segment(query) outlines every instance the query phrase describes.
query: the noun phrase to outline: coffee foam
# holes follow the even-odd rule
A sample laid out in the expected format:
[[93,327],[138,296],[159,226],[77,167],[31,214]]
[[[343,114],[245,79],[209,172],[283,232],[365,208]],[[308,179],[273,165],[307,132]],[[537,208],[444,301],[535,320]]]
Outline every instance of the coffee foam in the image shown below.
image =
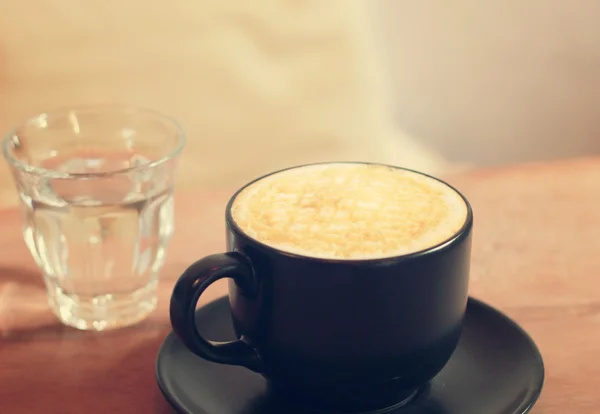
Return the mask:
[[379,165],[339,163],[306,166],[282,171],[266,177],[248,186],[239,193],[233,202],[232,215],[239,227],[250,237],[274,248],[291,253],[318,258],[341,259],[351,260],[383,258],[404,255],[429,248],[448,240],[458,232],[467,220],[467,206],[461,196],[450,187],[439,181],[417,173]]

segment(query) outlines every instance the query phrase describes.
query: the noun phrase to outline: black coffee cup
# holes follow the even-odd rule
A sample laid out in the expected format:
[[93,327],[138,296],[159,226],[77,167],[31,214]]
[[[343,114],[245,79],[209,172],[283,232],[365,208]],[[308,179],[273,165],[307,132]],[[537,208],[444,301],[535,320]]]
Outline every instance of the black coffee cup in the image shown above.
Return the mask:
[[[467,206],[467,218],[461,229],[451,238],[425,250],[392,258],[360,260],[339,260],[315,258],[284,252],[252,239],[242,231],[233,219],[231,209],[235,198],[246,186],[232,197],[226,208],[227,252],[206,257],[191,265],[177,281],[171,297],[170,314],[173,330],[191,352],[211,362],[243,366],[266,377],[272,389],[305,404],[325,410],[356,411],[373,410],[397,404],[410,398],[442,369],[456,348],[467,303],[473,214],[467,200],[461,195]],[[222,278],[229,278],[229,296],[233,324],[239,340],[225,343],[216,343],[200,336],[195,326],[195,310],[198,299],[210,284]]]

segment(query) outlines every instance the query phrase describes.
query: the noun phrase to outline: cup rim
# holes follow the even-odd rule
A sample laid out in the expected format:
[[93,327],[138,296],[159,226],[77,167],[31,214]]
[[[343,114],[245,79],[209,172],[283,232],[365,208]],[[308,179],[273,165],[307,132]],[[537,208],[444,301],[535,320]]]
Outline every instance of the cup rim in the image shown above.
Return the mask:
[[[151,169],[165,163],[179,155],[185,146],[187,139],[181,124],[173,118],[156,110],[133,105],[119,104],[89,104],[64,107],[39,113],[27,118],[11,130],[2,138],[1,144],[3,156],[10,166],[23,173],[55,179],[86,179],[101,178]],[[34,124],[51,119],[66,117],[72,114],[83,113],[87,112],[126,113],[139,113],[148,117],[161,120],[175,131],[177,137],[177,141],[173,148],[160,157],[135,166],[96,173],[68,173],[46,168],[35,166],[25,163],[14,157],[9,148],[12,142],[18,135],[19,129],[30,124]]]
[[[468,234],[473,224],[473,213],[472,208],[468,200],[458,189],[441,179],[422,172],[407,168],[383,163],[360,161],[327,161],[296,165],[277,170],[266,174],[252,180],[241,187],[230,198],[226,206],[225,216],[227,228],[233,231],[238,235],[252,241],[252,243],[269,252],[284,256],[289,258],[312,262],[355,265],[363,264],[376,265],[383,265],[400,260],[414,259],[441,251],[453,245]],[[418,174],[435,180],[445,185],[454,191],[461,197],[467,208],[467,214],[463,225],[451,236],[445,240],[434,245],[414,252],[391,256],[359,259],[320,258],[282,250],[264,243],[252,237],[242,230],[233,218],[231,211],[233,204],[240,193],[251,185],[267,177],[286,171],[316,165],[325,165],[328,164],[356,164],[381,166]]]

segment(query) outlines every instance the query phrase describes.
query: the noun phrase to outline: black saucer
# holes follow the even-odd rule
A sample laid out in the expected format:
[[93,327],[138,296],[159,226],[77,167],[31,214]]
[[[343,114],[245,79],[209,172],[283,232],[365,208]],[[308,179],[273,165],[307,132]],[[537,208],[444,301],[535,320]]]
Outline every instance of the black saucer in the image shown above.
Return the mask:
[[[527,413],[533,406],[540,394],[544,378],[544,370],[542,358],[536,346],[530,338],[517,324],[495,309],[470,297],[462,335],[458,347],[448,364],[415,399],[403,407],[387,411],[387,414],[515,414]],[[308,412],[290,405],[268,391],[263,377],[243,368],[210,363],[191,354],[171,332],[160,348],[156,365],[156,375],[159,386],[165,397],[178,412],[189,414],[303,414]],[[204,326],[200,333],[213,340],[229,340],[234,338],[227,298],[221,298],[198,310],[195,318]]]

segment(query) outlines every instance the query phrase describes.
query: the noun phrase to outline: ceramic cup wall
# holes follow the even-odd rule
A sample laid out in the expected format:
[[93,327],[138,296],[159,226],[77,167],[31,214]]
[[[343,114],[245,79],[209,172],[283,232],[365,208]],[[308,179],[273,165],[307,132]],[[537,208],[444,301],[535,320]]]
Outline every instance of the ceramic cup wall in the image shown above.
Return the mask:
[[[175,334],[196,355],[217,363],[243,366],[265,376],[273,388],[306,404],[320,408],[347,411],[373,410],[400,403],[410,398],[445,366],[457,345],[467,302],[473,216],[467,200],[467,218],[461,229],[448,240],[416,253],[382,259],[354,260],[321,259],[288,253],[258,242],[244,233],[232,218],[231,207],[242,187],[231,199],[226,208],[227,252],[204,257],[190,266],[177,282],[172,295],[170,309],[171,321]],[[215,343],[199,335],[194,322],[196,303],[203,292],[212,282],[229,277],[229,296],[233,323],[239,340],[226,343]]]

